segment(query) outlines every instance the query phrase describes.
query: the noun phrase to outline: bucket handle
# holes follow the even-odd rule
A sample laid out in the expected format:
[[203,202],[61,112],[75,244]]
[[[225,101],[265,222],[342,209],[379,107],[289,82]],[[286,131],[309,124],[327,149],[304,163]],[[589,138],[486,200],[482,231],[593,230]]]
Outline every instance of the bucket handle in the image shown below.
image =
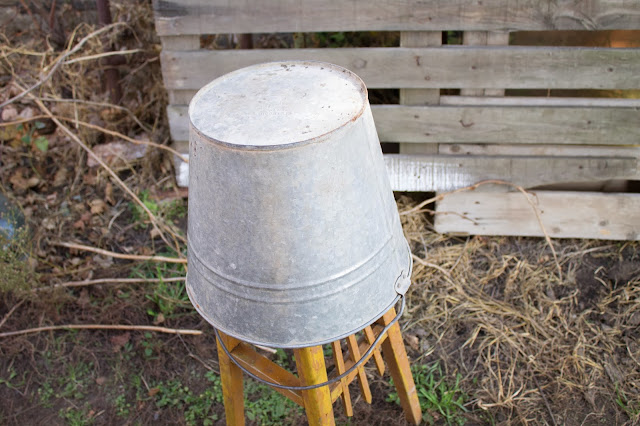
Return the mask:
[[218,330],[214,328],[216,338],[225,353],[234,364],[242,371],[255,380],[276,388],[298,391],[309,390],[319,388],[337,382],[350,374],[361,365],[364,361],[368,359],[372,352],[378,345],[382,338],[387,332],[399,319],[403,313],[405,306],[405,300],[404,295],[398,294],[394,300],[393,305],[397,304],[399,298],[402,303],[399,311],[392,321],[387,324],[373,342],[370,347],[356,363],[345,372],[337,376],[322,383],[305,386],[289,386],[276,383],[265,380],[257,376],[241,365],[229,351],[220,336]]

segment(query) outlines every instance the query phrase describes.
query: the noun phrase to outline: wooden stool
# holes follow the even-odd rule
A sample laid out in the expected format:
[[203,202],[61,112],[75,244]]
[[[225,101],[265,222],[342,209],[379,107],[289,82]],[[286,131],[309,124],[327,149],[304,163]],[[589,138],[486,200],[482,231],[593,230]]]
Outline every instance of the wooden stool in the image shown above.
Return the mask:
[[[288,386],[303,386],[322,383],[328,380],[322,347],[318,346],[294,349],[295,359],[299,378],[255,351],[251,345],[219,332],[220,337],[231,354],[246,370],[267,381]],[[346,416],[353,416],[353,411],[348,386],[357,376],[362,396],[367,403],[371,403],[372,397],[364,370],[365,361],[357,369],[339,381],[316,389],[299,391],[273,387],[277,391],[304,408],[310,425],[334,425],[334,419],[332,403],[341,396]],[[417,394],[398,323],[396,321],[381,339],[382,354],[377,346],[369,356],[373,356],[379,373],[384,374],[386,360],[406,418],[410,423],[419,424],[422,416]],[[218,341],[218,354],[227,425],[245,425],[242,370],[230,360]],[[339,340],[332,343],[333,357],[336,369],[334,377],[350,369],[371,346],[375,339],[396,315],[395,309],[391,307],[375,324],[364,329],[364,336],[358,341],[354,335],[347,337],[349,359],[345,362]]]

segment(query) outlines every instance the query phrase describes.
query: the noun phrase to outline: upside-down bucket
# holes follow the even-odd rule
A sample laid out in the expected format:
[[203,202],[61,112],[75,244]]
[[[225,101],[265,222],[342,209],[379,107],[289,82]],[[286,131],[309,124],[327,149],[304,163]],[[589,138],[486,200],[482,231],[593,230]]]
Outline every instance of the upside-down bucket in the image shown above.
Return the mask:
[[244,68],[218,78],[200,90],[190,103],[188,267],[187,292],[197,311],[216,328],[243,341],[267,346],[290,348],[319,345],[343,338],[370,324],[387,311],[409,287],[412,262],[390,186],[364,83],[351,71],[328,63],[295,61],[267,63]]

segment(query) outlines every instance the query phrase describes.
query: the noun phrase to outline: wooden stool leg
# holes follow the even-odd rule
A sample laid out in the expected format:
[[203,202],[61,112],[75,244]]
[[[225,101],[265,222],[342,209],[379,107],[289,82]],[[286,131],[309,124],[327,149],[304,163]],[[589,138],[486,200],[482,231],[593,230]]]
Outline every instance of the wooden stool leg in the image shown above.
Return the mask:
[[[226,424],[232,426],[241,426],[245,425],[244,410],[243,379],[242,372],[229,358],[221,347],[219,341],[217,341],[217,347],[219,364],[224,403],[226,419]],[[219,331],[219,335],[223,339],[227,349],[231,352],[240,342],[240,341]]]
[[[388,337],[382,344],[383,356],[388,365],[390,373],[393,379],[407,421],[414,424],[419,424],[422,419],[422,414],[414,381],[411,373],[408,359],[402,337],[401,331],[398,323],[395,323],[387,332]],[[389,324],[396,315],[395,309],[393,308],[382,317],[381,322],[385,325]]]
[[[320,383],[327,381],[327,375],[323,351],[321,346],[313,346],[315,347],[302,348],[294,350],[298,374],[301,380],[304,385],[310,385]],[[321,425],[335,425],[330,390],[328,386],[324,386],[319,388],[308,390],[302,392],[307,419],[310,426]]]

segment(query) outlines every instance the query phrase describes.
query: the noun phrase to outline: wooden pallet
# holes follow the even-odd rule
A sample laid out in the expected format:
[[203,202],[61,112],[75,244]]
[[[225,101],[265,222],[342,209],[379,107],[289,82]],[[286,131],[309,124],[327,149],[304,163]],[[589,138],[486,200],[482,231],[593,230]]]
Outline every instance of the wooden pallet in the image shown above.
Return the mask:
[[[509,45],[510,32],[564,30],[640,30],[640,3],[590,0],[581,3],[528,0],[514,3],[504,0],[459,4],[450,0],[416,1],[273,0],[256,3],[231,3],[218,0],[178,0],[171,2],[155,1],[156,27],[163,44],[162,63],[163,75],[170,102],[168,113],[173,141],[180,152],[188,152],[187,104],[196,91],[216,77],[247,65],[276,60],[312,59],[335,63],[355,71],[370,88],[400,88],[400,105],[374,105],[372,109],[381,141],[399,143],[400,154],[385,154],[393,190],[447,192],[489,179],[504,180],[527,189],[551,185],[565,190],[538,194],[547,225],[540,225],[531,205],[509,185],[487,186],[445,197],[436,207],[436,229],[441,232],[481,234],[522,235],[618,239],[640,239],[636,215],[615,206],[636,206],[636,196],[623,188],[627,180],[640,180],[640,99],[625,98],[623,90],[640,90],[640,48],[541,46]],[[400,47],[384,48],[207,50],[200,48],[200,35],[229,33],[312,32],[322,31],[400,31]],[[592,89],[618,91],[610,98],[527,96],[505,96],[512,89],[540,90]],[[464,31],[461,46],[442,45],[442,31]],[[617,186],[618,194],[569,192],[570,184],[594,191]],[[582,209],[576,227],[559,226],[577,208]],[[178,181],[186,185],[187,164],[177,162]],[[441,89],[460,89],[459,96],[441,96]],[[573,200],[563,206],[561,200]]]

